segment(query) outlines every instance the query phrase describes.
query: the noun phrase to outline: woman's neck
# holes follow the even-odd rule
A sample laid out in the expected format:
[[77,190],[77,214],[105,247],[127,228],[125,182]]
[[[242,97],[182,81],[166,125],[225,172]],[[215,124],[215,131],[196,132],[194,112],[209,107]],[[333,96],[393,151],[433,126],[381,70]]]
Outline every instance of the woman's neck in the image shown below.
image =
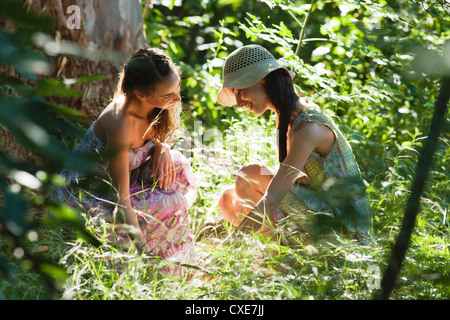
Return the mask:
[[148,119],[148,114],[152,111],[150,110],[146,110],[146,109],[142,102],[138,99],[134,97],[130,97],[132,98],[125,98],[123,104],[122,110],[124,114],[130,115],[137,118],[142,120],[147,119]]

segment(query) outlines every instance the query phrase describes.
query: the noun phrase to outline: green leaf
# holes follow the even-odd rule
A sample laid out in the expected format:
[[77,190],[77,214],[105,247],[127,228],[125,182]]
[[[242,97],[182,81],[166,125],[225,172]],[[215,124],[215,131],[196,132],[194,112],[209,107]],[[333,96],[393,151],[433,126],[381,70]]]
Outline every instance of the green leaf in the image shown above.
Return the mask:
[[27,43],[20,39],[18,34],[2,30],[0,33],[0,43],[2,44],[0,47],[0,61],[11,65],[23,76],[32,80],[36,80],[36,74],[47,74],[50,70],[50,65],[47,59],[45,59],[42,55],[35,51],[27,48]]
[[54,216],[59,222],[64,223],[68,223],[72,225],[76,225],[82,223],[82,221],[77,211],[71,207],[70,206],[61,204],[62,205],[48,205],[47,209],[51,212],[52,216]]
[[46,208],[50,213],[56,220],[61,225],[67,225],[74,228],[80,235],[85,241],[96,247],[100,247],[101,242],[87,231],[85,227],[85,222],[76,210],[70,206],[63,204],[47,204]]
[[53,263],[45,262],[42,262],[38,263],[38,268],[42,273],[57,279],[65,279],[67,275],[67,273],[66,269],[60,266]]
[[20,194],[20,187],[17,185],[9,186],[6,182],[2,180],[0,185],[4,191],[4,205],[0,209],[0,218],[3,222],[5,227],[15,236],[20,236],[24,234],[29,228],[29,224],[25,218],[28,208],[28,206],[26,202]]

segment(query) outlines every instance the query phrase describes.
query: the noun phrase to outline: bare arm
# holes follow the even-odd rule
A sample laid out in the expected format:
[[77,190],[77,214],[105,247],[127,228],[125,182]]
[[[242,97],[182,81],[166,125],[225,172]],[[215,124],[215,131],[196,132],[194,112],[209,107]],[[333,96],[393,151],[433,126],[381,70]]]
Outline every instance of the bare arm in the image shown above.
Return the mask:
[[[107,148],[115,153],[114,157],[109,160],[109,170],[114,186],[117,188],[119,209],[123,214],[125,219],[125,223],[134,227],[140,230],[136,213],[132,207],[129,191],[130,186],[129,177],[129,152],[130,144],[127,123],[123,121],[112,130],[107,130],[106,134],[107,144]],[[139,235],[139,243],[142,248],[144,244],[140,236]]]
[[260,229],[265,219],[267,220],[272,213],[276,210],[296,180],[303,174],[302,171],[311,153],[318,149],[329,151],[334,143],[334,135],[330,129],[324,125],[313,122],[306,122],[302,124],[291,138],[290,143],[289,151],[285,159],[267,187],[266,192],[262,198],[250,212],[236,230],[245,232],[256,231]]

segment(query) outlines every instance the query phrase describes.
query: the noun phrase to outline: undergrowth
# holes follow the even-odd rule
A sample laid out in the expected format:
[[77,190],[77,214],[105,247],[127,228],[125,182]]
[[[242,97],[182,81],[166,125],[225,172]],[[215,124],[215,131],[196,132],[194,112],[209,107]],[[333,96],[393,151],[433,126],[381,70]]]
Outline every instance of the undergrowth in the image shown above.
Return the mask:
[[[135,248],[118,248],[106,240],[106,233],[101,222],[85,216],[87,229],[104,243],[98,248],[94,248],[69,230],[54,230],[50,228],[30,242],[34,251],[64,266],[68,273],[58,281],[60,299],[104,300],[127,299],[264,299],[322,299],[326,300],[347,299],[372,299],[379,283],[401,223],[404,206],[408,197],[409,179],[402,178],[413,174],[416,151],[402,150],[384,164],[389,168],[386,174],[362,172],[364,176],[377,177],[366,182],[373,213],[373,242],[369,245],[362,245],[354,241],[336,236],[328,241],[306,245],[286,246],[279,242],[269,241],[255,234],[235,239],[230,238],[232,228],[221,219],[218,203],[222,188],[234,181],[233,173],[242,165],[249,162],[258,162],[277,168],[276,148],[273,142],[274,122],[265,118],[243,117],[244,120],[231,120],[223,137],[234,142],[212,145],[193,143],[190,160],[195,173],[199,196],[190,211],[196,243],[191,261],[185,266],[143,254]],[[419,219],[407,258],[392,298],[397,299],[448,299],[450,295],[449,277],[450,261],[447,207],[449,181],[437,170],[431,175],[427,191],[423,198]],[[45,299],[47,289],[35,272],[21,265],[20,252],[10,252],[18,257],[8,281],[0,281],[0,292],[5,299]],[[448,164],[449,146],[445,142],[437,154],[436,163]],[[173,268],[185,271],[180,275],[172,275],[166,271]],[[8,244],[4,243],[2,250],[8,251]],[[261,146],[255,147],[256,140]],[[264,154],[258,153],[265,148]]]

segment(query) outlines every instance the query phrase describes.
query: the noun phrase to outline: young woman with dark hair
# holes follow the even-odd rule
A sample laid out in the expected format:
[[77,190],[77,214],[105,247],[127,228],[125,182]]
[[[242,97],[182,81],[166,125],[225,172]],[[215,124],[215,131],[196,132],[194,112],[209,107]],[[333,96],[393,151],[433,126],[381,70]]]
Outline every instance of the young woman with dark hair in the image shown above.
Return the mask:
[[[84,179],[79,173],[65,169],[61,174],[66,178],[67,186],[56,190],[53,195],[55,199],[86,210],[90,215],[101,215],[106,222],[114,227],[116,241],[124,245],[134,242],[144,251],[164,257],[187,254],[192,245],[192,236],[189,229],[189,220],[188,210],[193,203],[197,194],[192,170],[187,160],[180,152],[170,149],[173,133],[179,127],[181,105],[180,88],[180,78],[177,68],[169,57],[161,50],[147,48],[135,51],[120,73],[117,87],[113,100],[92,124],[76,148],[75,152],[111,151],[113,157],[100,163],[98,167],[98,178],[107,181],[113,188],[108,192],[100,194],[96,193],[95,188],[91,190],[77,187]],[[126,231],[133,229],[137,234],[131,238]]]
[[[223,86],[217,97],[221,105],[245,107],[259,117],[268,110],[275,112],[278,137],[278,153],[280,166],[277,171],[257,164],[246,164],[237,172],[234,185],[226,188],[220,199],[219,204],[223,217],[237,228],[237,231],[259,231],[265,233],[270,237],[284,233],[274,232],[274,227],[281,231],[286,224],[295,225],[297,234],[304,243],[311,241],[316,229],[319,215],[333,216],[342,223],[339,231],[366,239],[370,224],[370,208],[363,186],[360,172],[349,144],[333,120],[309,99],[298,96],[293,84],[293,74],[285,68],[263,47],[256,45],[247,45],[236,50],[226,59],[223,72]],[[338,190],[331,190],[331,185],[338,185],[339,180],[356,181],[356,184],[340,183],[343,187]]]

